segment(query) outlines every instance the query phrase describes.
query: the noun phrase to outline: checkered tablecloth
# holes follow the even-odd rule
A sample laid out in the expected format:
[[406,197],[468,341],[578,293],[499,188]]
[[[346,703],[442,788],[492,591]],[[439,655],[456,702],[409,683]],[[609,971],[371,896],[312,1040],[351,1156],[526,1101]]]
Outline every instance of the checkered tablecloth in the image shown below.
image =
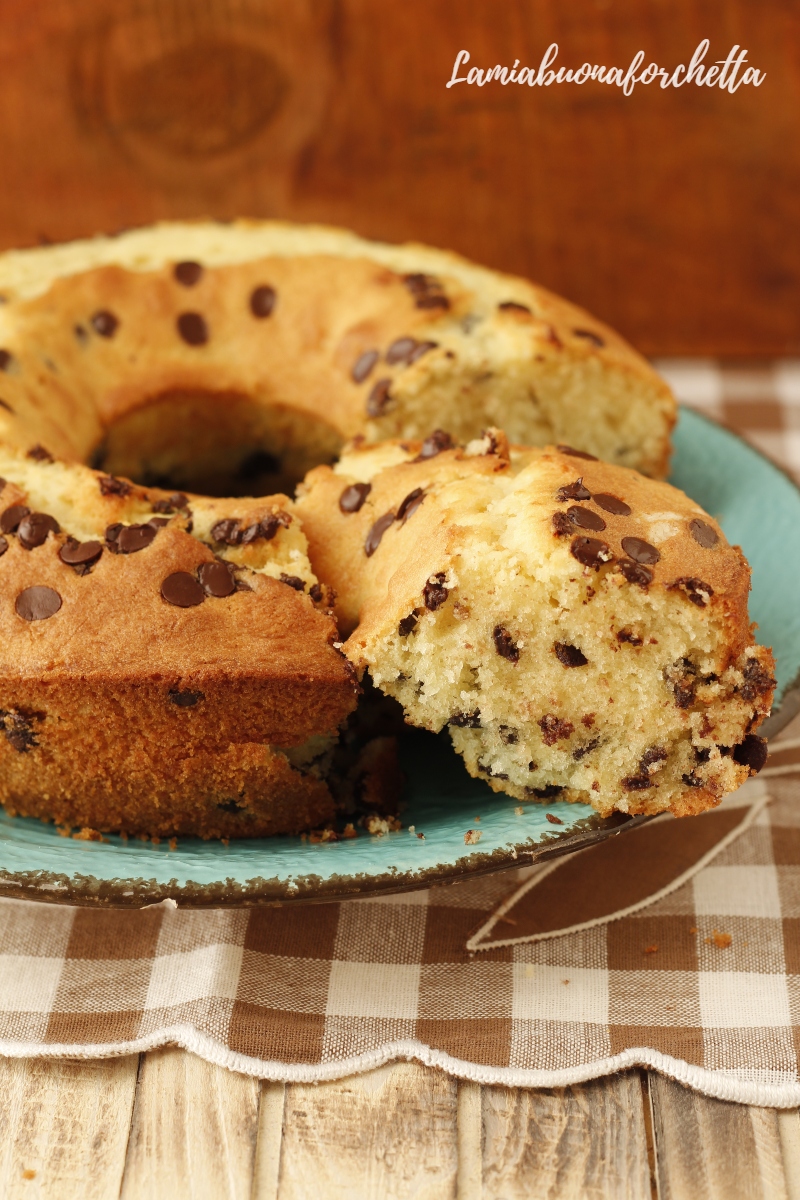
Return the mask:
[[[165,905],[137,912],[97,911],[0,900],[0,1054],[80,1057],[118,1055],[173,1042],[231,1068],[268,1078],[303,1081],[341,1076],[407,1055],[473,1080],[524,1086],[562,1086],[642,1063],[710,1094],[753,1104],[797,1106],[800,1100],[800,718],[776,744],[766,770],[713,813],[681,821],[665,818],[549,867],[529,867],[455,885],[378,899],[234,911],[180,911]],[[737,369],[695,362],[660,364],[681,398],[732,426],[800,478],[800,362]]]

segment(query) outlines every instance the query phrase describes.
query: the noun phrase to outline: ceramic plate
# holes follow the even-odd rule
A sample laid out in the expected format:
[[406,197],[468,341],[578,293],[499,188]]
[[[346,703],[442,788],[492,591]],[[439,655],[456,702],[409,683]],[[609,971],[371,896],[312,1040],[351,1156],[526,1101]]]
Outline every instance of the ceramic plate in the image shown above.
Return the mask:
[[[29,819],[0,817],[0,894],[69,903],[136,907],[173,897],[180,905],[223,906],[342,897],[396,891],[521,865],[580,847],[632,827],[648,818],[600,817],[588,806],[563,802],[525,805],[521,816],[515,799],[493,793],[483,782],[471,779],[450,746],[449,738],[408,729],[402,748],[403,764],[409,779],[403,821],[425,835],[423,840],[407,831],[318,845],[290,837],[233,841],[230,845],[180,838],[177,849],[111,837],[105,842],[80,842],[60,837],[54,827]],[[778,694],[769,732],[774,734],[800,707],[800,605],[797,601],[797,565],[800,560],[800,492],[788,477],[739,438],[692,412],[683,409],[675,437],[673,481],[718,519],[730,541],[741,545],[753,568],[751,616],[759,624],[759,640],[773,646],[777,662]],[[481,830],[480,843],[467,847],[463,836],[468,828]],[[560,818],[561,824],[549,823],[546,814]]]

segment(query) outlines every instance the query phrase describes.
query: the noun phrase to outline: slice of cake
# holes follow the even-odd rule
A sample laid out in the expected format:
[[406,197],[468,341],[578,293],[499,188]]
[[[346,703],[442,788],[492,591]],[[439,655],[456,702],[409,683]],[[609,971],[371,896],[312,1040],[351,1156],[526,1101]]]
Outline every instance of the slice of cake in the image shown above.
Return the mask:
[[436,732],[446,725],[471,774],[523,801],[558,797],[590,804],[600,812],[690,814],[714,805],[764,763],[765,743],[753,732],[768,713],[774,686],[771,651],[755,644],[746,609],[750,570],[740,550],[728,544],[718,524],[679,490],[565,447],[510,451],[503,433],[494,430],[460,450],[440,430],[424,442],[353,447],[334,468],[319,467],[309,474],[298,503],[314,570],[334,587],[349,659],[402,704],[408,721]]

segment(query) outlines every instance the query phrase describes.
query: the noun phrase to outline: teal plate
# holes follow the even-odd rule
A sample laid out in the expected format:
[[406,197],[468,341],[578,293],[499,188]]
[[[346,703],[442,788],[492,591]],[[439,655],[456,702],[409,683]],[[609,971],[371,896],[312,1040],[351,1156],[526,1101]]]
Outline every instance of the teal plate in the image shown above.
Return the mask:
[[[295,837],[236,841],[228,845],[183,837],[176,848],[110,837],[102,842],[81,842],[60,837],[54,827],[31,819],[0,817],[0,895],[77,904],[136,907],[170,898],[187,906],[236,906],[304,900],[325,900],[398,891],[518,866],[577,849],[635,826],[649,818],[600,817],[588,806],[558,802],[520,806],[513,798],[493,793],[484,783],[469,777],[445,736],[408,729],[401,748],[408,783],[402,832],[316,845]],[[774,733],[800,708],[800,605],[797,601],[800,555],[800,493],[788,476],[737,437],[687,409],[682,411],[675,437],[673,481],[719,520],[730,541],[741,545],[753,568],[751,615],[759,624],[759,640],[773,647],[777,662],[778,692],[769,732]],[[467,847],[463,837],[468,829],[480,830],[480,842]],[[562,824],[547,821],[548,812]]]

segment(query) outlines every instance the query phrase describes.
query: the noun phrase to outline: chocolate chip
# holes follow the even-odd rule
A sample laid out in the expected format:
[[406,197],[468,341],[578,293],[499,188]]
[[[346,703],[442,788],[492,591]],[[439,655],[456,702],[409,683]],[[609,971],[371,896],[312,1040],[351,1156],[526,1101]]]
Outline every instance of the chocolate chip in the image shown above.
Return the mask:
[[555,824],[561,825],[564,823],[562,819],[551,813],[546,813],[545,815],[548,822]]
[[776,681],[756,658],[748,658],[743,671],[744,683],[739,690],[741,695],[746,701],[751,702],[755,700],[757,696],[769,693],[776,685]]
[[280,577],[280,581],[286,585],[297,591],[302,592],[305,590],[305,582],[299,577],[281,573]]
[[15,504],[4,510],[0,518],[0,530],[3,533],[12,533],[16,531],[22,519],[29,515],[30,510],[27,506],[19,504]]
[[26,457],[34,461],[51,463],[54,462],[53,455],[44,447],[40,444],[36,444],[27,451]]
[[218,561],[208,563],[203,563],[198,569],[199,582],[208,596],[219,598],[224,598],[234,593],[236,589],[235,580],[228,564]]
[[13,355],[6,349],[0,349],[0,371],[7,372],[12,366],[14,362]]
[[448,724],[455,727],[462,728],[481,728],[481,717],[480,710],[475,709],[471,712],[460,712],[453,715],[449,718]]
[[381,516],[372,526],[367,535],[364,545],[365,554],[368,558],[373,555],[377,549],[386,530],[391,526],[395,519],[395,515],[393,511],[389,511]]
[[127,481],[116,478],[112,476],[101,476],[98,481],[102,496],[116,495],[124,497],[128,495],[131,491],[131,486]]
[[248,545],[262,537],[262,530],[260,521],[247,526],[238,537],[238,544]]
[[89,541],[82,543],[70,537],[59,550],[59,558],[66,564],[72,566],[90,566],[100,558],[103,552],[103,545],[98,541]]
[[413,297],[417,308],[423,309],[440,307],[449,310],[450,303],[443,290],[442,284],[434,277],[421,273],[413,273],[404,276],[403,281]]
[[643,643],[643,639],[634,634],[630,631],[626,629],[622,629],[616,634],[617,640],[620,644],[629,644],[635,646],[641,646]]
[[422,461],[436,456],[442,452],[454,448],[455,444],[449,433],[440,429],[437,429],[423,441],[419,454],[414,461]]
[[408,520],[424,501],[425,494],[422,488],[416,488],[405,497],[398,509],[396,518],[399,522],[404,523]]
[[8,547],[8,542],[6,538],[0,535],[0,557],[7,551]]
[[526,794],[533,795],[540,799],[551,799],[560,794],[564,790],[562,785],[549,784],[542,787],[525,787]]
[[715,530],[707,523],[699,519],[693,519],[689,525],[689,531],[692,537],[702,548],[711,549],[718,544],[719,537]]
[[552,714],[545,714],[538,722],[545,744],[549,746],[554,745],[557,741],[569,738],[574,731],[574,727],[571,722],[561,719]]
[[101,310],[94,313],[90,319],[90,323],[95,332],[100,336],[104,338],[110,338],[114,336],[119,324],[119,320],[114,314],[107,310]]
[[557,450],[563,454],[589,461],[599,461],[595,456],[564,444],[557,445]]
[[392,399],[390,391],[391,380],[388,378],[382,378],[375,383],[370,392],[367,400],[366,409],[367,415],[371,417],[377,417],[381,416]]
[[20,521],[17,531],[21,545],[26,549],[30,550],[44,544],[50,532],[59,533],[61,528],[55,518],[45,513],[34,512],[27,515]]
[[62,606],[62,600],[58,592],[51,588],[46,586],[35,585],[27,588],[20,592],[15,601],[15,610],[22,619],[29,621],[45,620],[56,614]]
[[576,749],[572,752],[572,758],[576,761],[580,761],[600,744],[600,738],[596,737],[583,746]]
[[638,563],[651,565],[657,563],[661,557],[659,552],[655,547],[643,540],[636,537],[629,536],[622,539],[621,543],[623,551],[632,559]]
[[603,531],[606,527],[606,523],[603,518],[591,510],[578,506],[571,506],[567,511],[567,515],[572,524],[577,527],[590,529],[594,531]]
[[708,600],[713,596],[714,592],[712,587],[695,577],[680,577],[669,585],[669,590],[682,590],[690,601],[698,607],[705,607]]
[[341,493],[339,500],[339,507],[342,512],[346,514],[350,514],[358,512],[363,505],[367,497],[371,491],[372,485],[367,482],[360,482],[349,486]]
[[416,613],[413,612],[399,622],[398,629],[399,636],[406,637],[412,633],[417,624],[418,618]]
[[416,339],[410,336],[406,336],[395,340],[389,347],[384,358],[389,365],[395,365],[399,363],[407,363],[418,344]]
[[648,789],[655,786],[648,774],[625,777],[621,779],[621,785],[624,791],[635,791]]
[[766,739],[754,734],[750,734],[745,737],[744,741],[733,749],[733,756],[735,761],[740,764],[749,767],[751,774],[757,774],[763,767],[768,757],[768,744]]
[[498,309],[501,311],[517,312],[526,314],[530,314],[532,310],[527,305],[513,301],[506,301],[498,304]]
[[174,277],[181,285],[189,287],[195,286],[203,276],[204,270],[200,263],[193,261],[185,261],[175,264],[173,270]]
[[555,497],[558,502],[563,502],[571,500],[588,500],[592,499],[591,492],[583,485],[583,477],[580,477],[572,483],[559,488]]
[[565,512],[559,511],[553,514],[552,523],[555,536],[559,537],[564,536],[571,535],[573,531],[573,527],[569,518]]
[[493,639],[497,653],[511,662],[515,664],[519,661],[520,655],[520,651],[508,630],[500,625],[496,625],[493,631]]
[[320,603],[323,598],[323,593],[322,586],[318,583],[314,583],[309,589],[309,595],[314,603]]
[[710,747],[695,747],[694,750],[695,758],[698,763],[704,763],[709,761],[710,757]]
[[194,576],[184,571],[179,571],[171,574],[163,580],[160,590],[162,598],[171,605],[184,608],[200,605],[205,600],[205,593],[203,588]]
[[653,746],[646,749],[643,753],[640,760],[638,768],[639,773],[648,773],[651,767],[655,767],[658,763],[665,762],[668,758],[668,751],[662,747],[657,746]]
[[579,648],[565,643],[556,642],[554,645],[554,651],[560,663],[566,668],[580,667],[587,664],[588,660]]
[[201,691],[171,689],[168,694],[169,701],[179,707],[194,707],[196,704],[205,699],[204,693]]
[[631,509],[624,501],[611,494],[601,493],[593,495],[593,500],[602,509],[614,515],[627,516],[631,515]]
[[355,383],[360,384],[368,377],[378,360],[379,356],[379,351],[375,349],[364,351],[358,358],[351,369],[351,377]]
[[696,788],[704,786],[704,782],[693,769],[690,773],[682,774],[682,780],[685,785],[692,788]]
[[272,286],[266,285],[260,285],[253,290],[250,297],[250,309],[253,315],[257,318],[262,319],[270,316],[274,309],[277,297],[276,291]]
[[423,590],[424,601],[426,608],[430,611],[434,611],[441,607],[446,601],[449,594],[448,590],[444,585],[445,577],[445,573],[438,573],[430,578],[426,583]]
[[646,588],[653,580],[653,573],[647,566],[637,563],[630,559],[623,558],[618,560],[617,567],[628,582]]
[[237,545],[241,539],[241,534],[239,522],[235,518],[221,519],[213,525],[211,529],[211,535],[213,540],[220,543],[228,545]]
[[13,749],[20,753],[26,753],[39,744],[31,723],[31,718],[16,710],[0,710],[0,728]]
[[598,569],[605,563],[612,561],[614,556],[609,546],[604,542],[597,539],[585,537],[575,537],[572,542],[570,549],[571,553],[582,565]]
[[116,551],[123,554],[129,554],[138,552],[150,545],[155,538],[157,530],[149,524],[133,524],[127,526],[123,525],[113,540]]
[[196,312],[184,312],[178,316],[176,324],[179,335],[186,343],[192,346],[200,346],[206,344],[209,339],[209,330],[204,317]]
[[604,347],[605,343],[604,339],[594,332],[590,330],[580,328],[572,329],[573,334],[590,342],[598,348]]
[[166,499],[159,499],[152,504],[153,511],[159,513],[172,513],[186,508],[188,504],[188,498],[183,492],[176,492]]

